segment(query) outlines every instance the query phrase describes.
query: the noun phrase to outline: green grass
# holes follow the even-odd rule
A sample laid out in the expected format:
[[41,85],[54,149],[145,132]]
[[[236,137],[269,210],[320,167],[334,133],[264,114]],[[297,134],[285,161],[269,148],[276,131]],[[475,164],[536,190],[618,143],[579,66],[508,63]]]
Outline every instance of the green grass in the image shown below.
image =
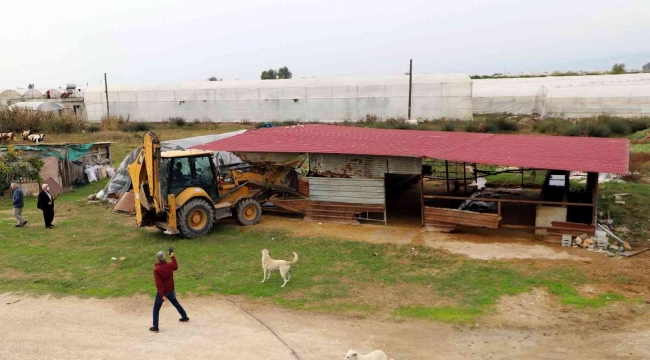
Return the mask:
[[[152,272],[156,252],[174,246],[179,257],[179,270],[175,275],[178,292],[182,294],[211,295],[217,292],[244,296],[252,301],[271,302],[288,308],[331,313],[356,314],[393,314],[403,318],[420,318],[459,323],[466,323],[493,311],[497,300],[504,295],[516,295],[538,287],[547,287],[564,304],[577,307],[598,307],[623,297],[615,294],[603,294],[594,298],[580,297],[574,287],[591,281],[577,269],[564,267],[554,270],[536,270],[520,263],[490,262],[469,259],[432,248],[374,244],[323,237],[299,237],[261,227],[241,227],[230,221],[220,221],[212,233],[199,239],[187,240],[133,227],[133,218],[108,214],[109,207],[86,203],[85,196],[97,191],[105,184],[101,181],[62,196],[57,201],[55,229],[45,230],[33,199],[26,200],[25,216],[30,222],[27,228],[14,229],[10,202],[0,201],[0,245],[4,252],[0,259],[0,292],[20,292],[88,297],[115,297],[155,293]],[[260,250],[267,247],[274,258],[291,258],[291,251],[296,251],[301,258],[294,267],[292,280],[286,288],[280,288],[282,281],[277,273],[273,274],[269,283],[261,284]],[[390,298],[404,299],[398,306]],[[405,287],[413,299],[404,295]]]
[[630,147],[630,152],[650,152],[650,143],[647,143],[643,144],[632,144]]

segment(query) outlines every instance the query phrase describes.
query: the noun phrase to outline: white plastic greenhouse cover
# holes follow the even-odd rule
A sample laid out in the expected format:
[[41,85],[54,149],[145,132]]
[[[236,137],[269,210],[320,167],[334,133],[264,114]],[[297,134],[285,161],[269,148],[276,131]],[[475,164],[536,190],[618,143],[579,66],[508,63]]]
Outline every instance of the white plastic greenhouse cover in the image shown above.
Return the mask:
[[49,111],[53,111],[62,110],[62,106],[55,102],[19,102],[9,106],[9,109],[18,108],[25,108],[34,110]]
[[42,94],[39,90],[33,89],[28,89],[22,94],[22,98],[25,99],[42,99],[43,97],[43,92]]
[[610,114],[625,117],[636,117],[650,114],[650,82],[631,85],[614,84],[594,86],[583,86],[552,88],[546,96],[542,117],[556,117],[577,118],[593,116],[601,114]]
[[7,98],[11,98],[13,99],[21,97],[21,95],[18,91],[10,89],[6,90],[0,90],[0,97]]
[[[589,111],[578,109],[579,104],[570,105],[577,110],[573,113],[607,113],[615,109],[619,114],[628,113],[638,113],[638,109],[648,108],[648,99],[627,90],[645,84],[650,84],[650,74],[627,74],[623,75],[556,76],[534,78],[484,79],[478,79],[473,81],[473,108],[475,114],[482,114],[506,112],[516,114],[548,113],[545,109],[548,96],[556,90],[577,87],[594,95],[579,97],[585,101],[590,101]],[[622,100],[618,107],[611,107],[606,103],[602,103],[603,107],[594,107],[593,104],[601,90],[590,90],[605,86],[615,86],[619,94],[621,98],[631,99],[630,104],[641,104],[641,106],[633,105],[626,109]],[[562,116],[555,112],[556,116],[575,117],[564,112]],[[568,106],[565,102],[563,106]]]
[[[408,76],[369,78],[323,78],[280,80],[197,82],[174,84],[122,85],[109,85],[108,94],[111,114],[124,116],[135,120],[152,121],[161,121],[178,115],[188,120],[207,119],[214,121],[259,121],[290,120],[334,122],[359,118],[367,114],[388,117],[406,116],[408,105]],[[472,119],[472,86],[469,75],[447,75],[414,75],[412,93],[412,118],[435,118]],[[103,86],[90,86],[83,92],[89,121],[99,121],[106,113],[106,94]]]

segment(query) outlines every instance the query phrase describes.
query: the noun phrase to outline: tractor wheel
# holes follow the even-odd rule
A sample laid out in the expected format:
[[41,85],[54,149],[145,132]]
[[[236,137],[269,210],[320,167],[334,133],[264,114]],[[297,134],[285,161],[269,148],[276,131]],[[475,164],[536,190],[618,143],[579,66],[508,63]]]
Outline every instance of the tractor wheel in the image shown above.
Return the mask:
[[214,223],[214,211],[211,205],[206,201],[202,199],[192,199],[181,207],[177,214],[177,223],[179,231],[185,238],[193,238],[205,235],[211,231]]
[[245,226],[250,225],[254,225],[258,223],[262,213],[262,209],[259,203],[252,199],[244,199],[237,204],[236,215],[237,220],[241,225]]

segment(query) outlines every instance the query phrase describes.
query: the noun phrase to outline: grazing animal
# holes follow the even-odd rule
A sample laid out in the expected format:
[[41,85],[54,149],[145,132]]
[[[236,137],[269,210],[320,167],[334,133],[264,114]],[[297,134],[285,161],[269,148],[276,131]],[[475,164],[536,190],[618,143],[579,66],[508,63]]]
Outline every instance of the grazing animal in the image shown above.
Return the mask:
[[264,276],[262,283],[269,279],[272,271],[279,271],[281,276],[284,281],[283,285],[281,287],[283,288],[291,278],[290,269],[291,271],[291,265],[296,263],[298,260],[298,255],[293,251],[294,257],[293,261],[279,260],[275,260],[270,257],[268,248],[261,251],[262,255],[262,265]]
[[22,132],[22,139],[25,141],[29,140],[29,136],[31,133],[31,131],[30,130],[26,130]]
[[45,135],[43,134],[32,134],[28,136],[28,138],[29,140],[36,143],[43,142],[44,140]]
[[384,352],[380,350],[376,350],[370,353],[365,355],[359,354],[355,351],[353,350],[349,350],[346,355],[345,360],[387,360],[387,356]]
[[0,133],[0,141],[17,141],[15,133],[11,132],[7,133]]

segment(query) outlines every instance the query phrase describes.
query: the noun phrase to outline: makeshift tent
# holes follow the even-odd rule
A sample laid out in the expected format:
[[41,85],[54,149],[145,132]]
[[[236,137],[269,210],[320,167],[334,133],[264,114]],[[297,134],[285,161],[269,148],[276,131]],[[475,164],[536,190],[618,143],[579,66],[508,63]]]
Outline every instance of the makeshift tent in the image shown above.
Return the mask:
[[[124,158],[111,180],[98,195],[98,199],[108,196],[118,197],[127,192],[131,186],[131,180],[127,168],[134,161],[141,150],[140,146]],[[247,130],[240,130],[227,133],[201,136],[194,137],[175,140],[161,141],[161,151],[182,150],[229,137],[240,134]],[[230,153],[226,152],[215,152],[215,164],[229,165],[241,163],[241,159]]]
[[[111,167],[112,163],[110,149],[111,142],[98,142],[97,143],[79,144],[71,144],[67,143],[53,144],[12,145],[15,150],[21,151],[24,155],[37,156],[41,157],[44,163],[39,173],[43,181],[53,184],[47,181],[50,179],[58,184],[57,188],[66,189],[76,184],[85,183],[86,179],[84,168],[88,166],[97,166],[101,168]],[[9,149],[9,146],[0,146],[0,156]]]

